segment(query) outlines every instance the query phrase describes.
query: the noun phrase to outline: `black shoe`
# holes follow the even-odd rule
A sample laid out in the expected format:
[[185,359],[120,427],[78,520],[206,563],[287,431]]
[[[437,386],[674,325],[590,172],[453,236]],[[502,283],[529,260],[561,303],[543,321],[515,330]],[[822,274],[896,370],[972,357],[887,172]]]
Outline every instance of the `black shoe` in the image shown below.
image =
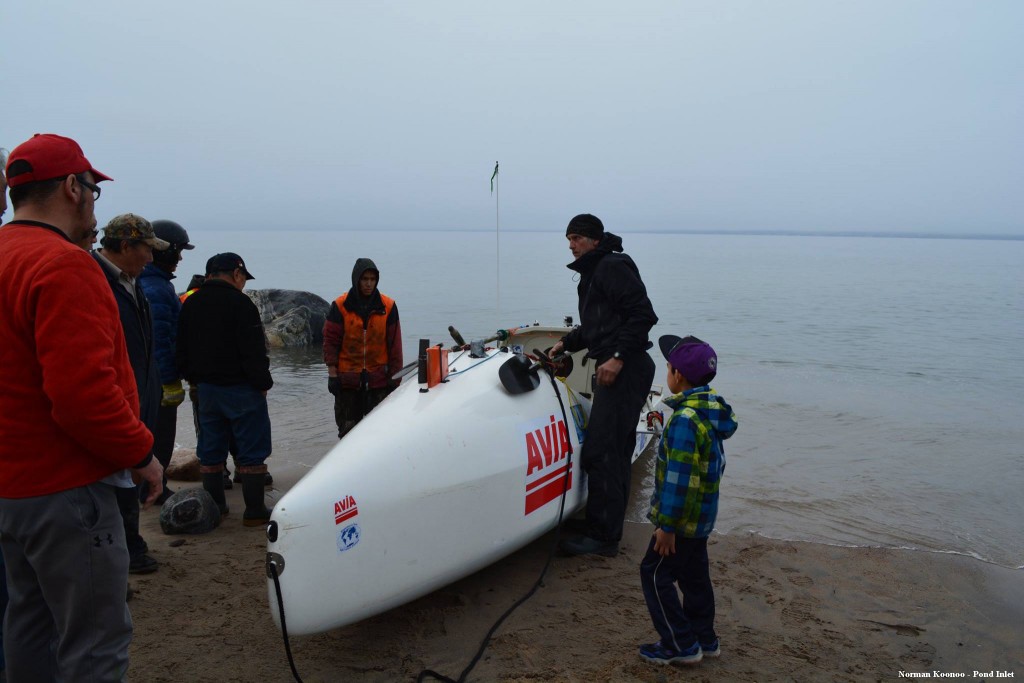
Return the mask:
[[613,557],[617,555],[619,550],[618,542],[614,541],[604,541],[581,535],[564,539],[559,542],[559,548],[564,554],[572,556],[588,554],[595,554],[609,557]]
[[148,574],[156,571],[160,565],[154,558],[144,553],[130,559],[129,570],[129,574]]
[[253,513],[243,513],[243,526],[248,527],[266,527],[270,520],[270,510],[267,510],[266,515],[258,514],[254,517],[246,517],[245,514],[255,514]]
[[154,505],[162,506],[175,492],[165,487],[161,493],[154,501]]
[[[231,490],[233,487],[233,479],[230,471],[225,467],[223,474],[223,478],[224,482],[223,487],[226,490]],[[240,479],[236,479],[236,480],[240,481]]]

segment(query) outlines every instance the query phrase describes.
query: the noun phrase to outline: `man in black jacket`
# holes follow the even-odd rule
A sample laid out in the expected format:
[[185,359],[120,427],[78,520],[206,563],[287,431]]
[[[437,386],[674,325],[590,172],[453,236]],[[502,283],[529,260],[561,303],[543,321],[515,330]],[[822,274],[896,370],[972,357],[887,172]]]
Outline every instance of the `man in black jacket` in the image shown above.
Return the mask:
[[621,538],[630,485],[630,472],[637,420],[654,378],[655,366],[647,351],[651,345],[647,334],[658,320],[633,259],[622,252],[622,238],[605,231],[601,220],[590,214],[580,214],[570,221],[566,233],[575,261],[566,266],[580,274],[578,286],[580,324],[553,347],[550,354],[586,349],[596,368],[593,401],[586,435],[580,456],[581,465],[588,478],[588,496],[585,534],[566,537],[560,545],[563,552],[573,555],[595,553],[607,556],[616,556]]
[[[129,213],[116,216],[105,227],[100,249],[91,253],[102,269],[113,292],[118,309],[127,349],[137,386],[140,405],[140,419],[152,433],[155,428],[161,396],[160,379],[156,362],[152,318],[149,305],[138,279],[144,268],[153,258],[153,251],[166,249],[170,244],[156,237],[149,220]],[[109,476],[107,481],[115,486],[117,501],[123,518],[129,557],[129,573],[146,574],[157,570],[158,562],[148,554],[148,546],[139,531],[140,502],[138,489],[125,471]],[[156,502],[163,503],[159,497]]]
[[247,281],[253,279],[240,256],[232,252],[214,255],[207,263],[206,278],[199,290],[185,300],[178,321],[176,360],[179,371],[198,390],[200,427],[197,448],[204,487],[216,501],[223,515],[227,513],[222,472],[228,455],[231,436],[237,445],[238,470],[241,474],[245,507],[242,523],[247,526],[263,526],[271,515],[264,503],[264,479],[267,469],[265,461],[271,452],[271,430],[266,395],[272,384],[264,330],[258,308],[242,291]]

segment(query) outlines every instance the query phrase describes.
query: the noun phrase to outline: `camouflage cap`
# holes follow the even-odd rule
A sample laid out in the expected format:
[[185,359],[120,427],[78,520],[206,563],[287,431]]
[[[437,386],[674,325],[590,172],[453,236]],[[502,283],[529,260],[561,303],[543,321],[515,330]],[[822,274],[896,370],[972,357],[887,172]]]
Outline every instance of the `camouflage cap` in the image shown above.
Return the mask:
[[144,242],[150,245],[156,250],[165,250],[170,246],[168,242],[156,237],[154,229],[148,220],[140,216],[131,213],[127,213],[116,216],[108,222],[104,229],[104,237],[122,240],[131,240]]

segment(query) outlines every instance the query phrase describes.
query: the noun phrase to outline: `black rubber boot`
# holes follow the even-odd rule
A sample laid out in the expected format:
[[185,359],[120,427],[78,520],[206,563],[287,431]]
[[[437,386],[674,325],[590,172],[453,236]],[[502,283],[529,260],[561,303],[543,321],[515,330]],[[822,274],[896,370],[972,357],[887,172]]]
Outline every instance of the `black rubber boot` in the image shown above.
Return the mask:
[[242,481],[243,497],[246,506],[243,516],[243,525],[248,526],[264,526],[270,521],[271,511],[264,504],[264,485],[265,471],[256,473],[242,473]]
[[[273,477],[268,471],[264,475],[264,487],[271,487],[273,483]],[[232,478],[234,482],[241,483],[243,474],[237,470],[238,467],[236,463],[235,473]],[[229,489],[232,487],[229,481],[229,478],[226,472],[225,477],[225,488]]]
[[225,497],[224,488],[224,478],[221,470],[210,473],[204,472],[202,475],[203,488],[209,493],[217,505],[223,517],[228,514],[228,508]]

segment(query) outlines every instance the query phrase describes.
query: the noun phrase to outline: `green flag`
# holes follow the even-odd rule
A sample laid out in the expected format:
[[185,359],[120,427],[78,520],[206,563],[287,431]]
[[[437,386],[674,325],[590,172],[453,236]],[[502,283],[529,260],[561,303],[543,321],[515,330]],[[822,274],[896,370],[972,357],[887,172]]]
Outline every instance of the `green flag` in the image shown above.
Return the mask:
[[499,166],[497,160],[490,180],[491,193],[493,194],[494,188],[494,180],[498,174]]

